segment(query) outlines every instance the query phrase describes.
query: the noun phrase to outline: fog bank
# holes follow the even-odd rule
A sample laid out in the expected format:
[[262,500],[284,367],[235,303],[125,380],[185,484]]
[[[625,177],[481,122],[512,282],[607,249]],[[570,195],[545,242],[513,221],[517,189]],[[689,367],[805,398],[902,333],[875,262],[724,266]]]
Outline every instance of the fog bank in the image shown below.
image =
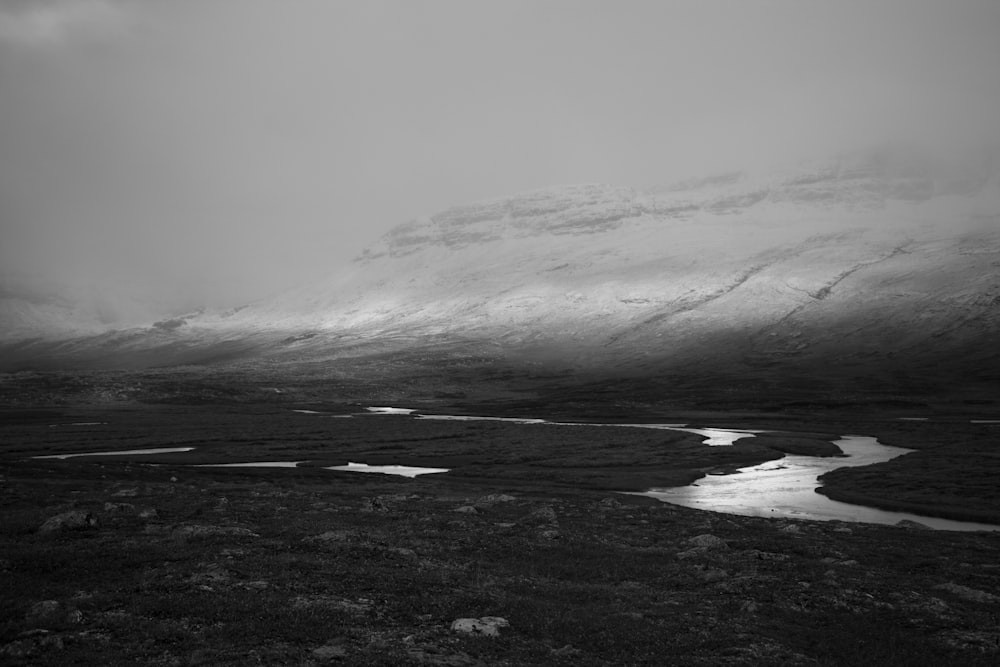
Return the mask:
[[649,2],[505,1],[356,2],[233,0],[23,0],[0,4],[0,268],[95,288],[112,284],[182,305],[247,299],[270,293],[337,268],[394,225],[457,204],[555,184],[598,182],[648,188],[705,172],[846,150],[888,140],[915,141],[947,152],[1000,139],[1000,5],[994,2]]

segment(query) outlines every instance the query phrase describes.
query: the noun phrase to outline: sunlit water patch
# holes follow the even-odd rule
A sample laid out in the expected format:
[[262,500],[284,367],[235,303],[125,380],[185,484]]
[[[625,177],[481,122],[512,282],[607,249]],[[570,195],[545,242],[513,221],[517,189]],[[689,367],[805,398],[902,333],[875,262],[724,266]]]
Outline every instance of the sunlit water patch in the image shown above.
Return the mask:
[[369,407],[365,409],[370,413],[376,414],[397,415],[409,415],[417,411],[413,409],[390,407]]
[[699,435],[705,438],[703,444],[710,446],[729,446],[739,439],[753,437],[758,433],[765,432],[760,430],[710,428],[689,428],[684,424],[621,424],[628,427],[680,431]]
[[368,473],[376,473],[396,475],[408,477],[415,477],[419,475],[448,472],[450,469],[407,466],[399,465],[368,465],[363,463],[349,462],[344,466],[336,466],[323,468],[329,470]]
[[[712,475],[686,487],[652,490],[638,494],[689,507],[741,515],[894,524],[905,519],[935,528],[957,530],[1000,530],[1000,526],[947,520],[901,512],[893,512],[835,501],[815,492],[819,476],[835,468],[862,466],[889,460],[912,450],[886,446],[868,436],[847,436],[835,442],[847,457],[826,458],[787,455],[780,459],[741,469],[733,475]],[[417,419],[468,421],[499,421],[524,424],[547,424],[567,426],[613,426],[682,431],[702,436],[707,446],[728,446],[737,441],[766,431],[745,429],[689,428],[686,424],[668,423],[640,424],[609,424],[554,422],[545,419],[418,414],[414,408],[366,407],[367,414],[410,416]],[[350,462],[346,465],[323,468],[338,471],[389,474],[409,477],[446,472],[450,469],[394,465],[372,465]],[[33,458],[63,459],[72,457],[159,454],[191,451],[195,447],[179,447],[47,455]],[[295,467],[304,461],[256,461],[218,464],[202,464],[192,467]],[[294,412],[324,416],[347,417],[352,415],[329,415],[316,411],[301,409]],[[993,424],[1000,420],[971,420],[972,423]],[[902,418],[921,422],[926,418]]]
[[846,436],[835,442],[848,457],[824,458],[788,455],[780,459],[741,469],[736,474],[704,477],[691,486],[665,489],[654,489],[640,494],[675,504],[700,509],[747,516],[821,520],[835,520],[870,523],[895,524],[903,520],[915,521],[933,528],[952,530],[1000,530],[1000,526],[935,518],[908,513],[888,511],[836,501],[816,492],[820,484],[817,477],[836,468],[864,466],[889,460],[913,450],[883,445],[874,438],[865,436]]

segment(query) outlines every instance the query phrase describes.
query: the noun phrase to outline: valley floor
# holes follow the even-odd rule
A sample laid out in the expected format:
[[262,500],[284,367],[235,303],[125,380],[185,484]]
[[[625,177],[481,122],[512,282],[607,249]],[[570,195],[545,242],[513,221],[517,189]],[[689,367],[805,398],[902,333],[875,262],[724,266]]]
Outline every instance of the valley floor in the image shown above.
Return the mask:
[[[833,522],[779,521],[701,512],[613,492],[649,484],[686,483],[707,471],[744,465],[781,455],[763,446],[706,447],[690,434],[609,427],[559,427],[501,422],[436,422],[392,416],[337,417],[360,410],[359,405],[290,401],[279,393],[268,402],[18,406],[3,410],[0,513],[0,657],[9,664],[155,664],[588,665],[625,664],[732,665],[996,664],[1000,657],[1000,533],[957,533]],[[252,459],[453,466],[453,472],[410,479],[303,468],[255,469],[193,468],[187,464]],[[942,428],[881,419],[854,428],[892,440],[912,434],[959,433],[960,439],[910,438],[926,455],[975,440],[986,455],[989,425]],[[787,431],[841,432],[836,419],[718,414],[713,425],[756,427],[776,421]],[[38,460],[33,455],[191,445],[191,452],[153,456]],[[456,620],[489,618],[480,627],[497,629],[498,637],[480,636],[452,628]],[[899,488],[932,474],[920,462],[900,468]],[[973,501],[989,508],[988,488]]]

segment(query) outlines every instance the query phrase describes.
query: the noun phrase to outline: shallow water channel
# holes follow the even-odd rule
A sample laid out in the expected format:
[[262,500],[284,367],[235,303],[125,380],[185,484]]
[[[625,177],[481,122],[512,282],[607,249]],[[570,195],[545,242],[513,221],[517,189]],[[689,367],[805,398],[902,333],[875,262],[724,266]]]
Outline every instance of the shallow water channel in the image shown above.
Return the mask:
[[[738,515],[891,524],[906,520],[914,521],[934,529],[967,531],[986,530],[1000,530],[1000,526],[974,522],[966,522],[884,510],[836,501],[816,492],[821,485],[818,477],[836,468],[864,466],[889,460],[914,450],[883,445],[873,437],[849,435],[834,442],[844,451],[845,457],[813,457],[786,454],[783,458],[744,468],[727,475],[710,475],[689,486],[652,490],[631,495],[643,495],[674,504],[700,509]],[[705,444],[711,446],[730,446],[737,440],[764,432],[760,430],[708,428],[689,428],[684,424],[604,424],[600,425],[683,431],[703,436]],[[572,426],[578,423],[550,422],[546,420],[446,415],[415,415],[419,419],[478,420],[495,420],[522,423],[542,423]]]
[[956,521],[901,512],[888,511],[836,501],[816,492],[821,484],[816,477],[837,468],[863,466],[889,460],[913,450],[882,445],[873,437],[851,435],[835,441],[847,456],[826,458],[792,455],[741,469],[735,474],[706,476],[690,486],[662,489],[653,489],[640,494],[683,506],[738,515],[891,524],[905,520],[914,521],[932,528],[948,530],[1000,530],[1000,526],[971,522]]
[[[844,451],[845,457],[815,457],[792,455],[741,469],[727,475],[709,475],[688,486],[656,489],[631,494],[648,496],[662,501],[698,509],[749,516],[894,524],[904,520],[914,521],[935,529],[970,531],[981,530],[1000,531],[997,525],[949,520],[901,512],[894,512],[836,501],[816,492],[821,483],[816,478],[836,468],[864,466],[889,460],[913,450],[887,446],[868,436],[848,435],[834,442]],[[406,416],[418,419],[476,421],[502,421],[526,424],[544,424],[568,426],[610,426],[682,431],[701,435],[708,446],[730,446],[737,440],[763,432],[758,430],[709,428],[690,428],[683,424],[586,424],[535,419],[449,415],[418,414],[415,409],[388,407],[370,407],[365,414]],[[370,465],[350,461],[346,466],[332,466],[324,469],[341,471],[388,474],[415,477],[422,474],[443,473],[449,469],[391,465]],[[194,447],[177,447],[48,455],[32,457],[42,459],[61,459],[85,456],[139,455],[192,451]],[[225,464],[202,464],[194,467],[297,467],[301,461],[251,461]],[[319,411],[298,409],[293,412],[311,416],[331,416]]]

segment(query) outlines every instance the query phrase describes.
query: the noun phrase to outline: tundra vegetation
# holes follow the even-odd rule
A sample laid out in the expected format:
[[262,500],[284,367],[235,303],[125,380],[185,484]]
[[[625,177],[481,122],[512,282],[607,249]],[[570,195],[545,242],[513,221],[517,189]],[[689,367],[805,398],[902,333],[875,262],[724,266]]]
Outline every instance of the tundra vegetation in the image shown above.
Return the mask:
[[[725,390],[692,404],[680,393],[632,383],[570,386],[550,377],[510,377],[506,383],[467,383],[459,396],[447,379],[424,367],[423,393],[414,392],[397,366],[392,373],[284,374],[196,368],[106,373],[14,373],[0,382],[0,583],[0,657],[9,665],[125,664],[594,665],[619,664],[739,665],[996,664],[1000,656],[1000,534],[936,531],[923,528],[730,516],[680,507],[617,492],[689,483],[704,475],[797,453],[832,455],[830,436],[857,432],[918,450],[882,465],[830,474],[825,493],[869,503],[920,509],[950,516],[998,522],[996,424],[969,422],[998,411],[993,403],[895,403],[883,396],[849,406],[789,406],[773,395],[733,407]],[[727,447],[708,447],[694,434],[614,426],[423,420],[403,415],[363,414],[370,405],[403,405],[429,413],[533,417],[580,422],[666,421],[770,431]],[[325,470],[350,461],[449,468],[451,472],[408,478]],[[33,456],[164,447],[195,449],[170,454],[38,459]],[[294,468],[211,468],[196,464],[253,461],[307,461]],[[927,422],[899,420],[919,413]]]

